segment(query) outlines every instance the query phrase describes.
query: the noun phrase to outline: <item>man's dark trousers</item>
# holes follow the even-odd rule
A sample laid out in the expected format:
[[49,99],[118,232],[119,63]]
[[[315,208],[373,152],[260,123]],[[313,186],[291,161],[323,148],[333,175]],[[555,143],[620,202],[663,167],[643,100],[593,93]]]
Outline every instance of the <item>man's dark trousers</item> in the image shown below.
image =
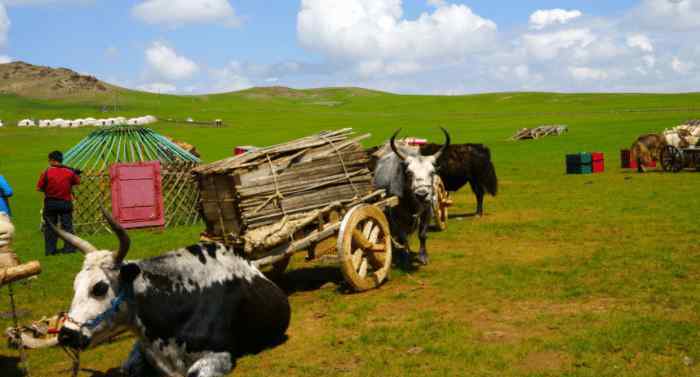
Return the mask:
[[[57,226],[60,224],[61,229],[69,233],[74,233],[72,217],[73,207],[72,202],[56,199],[50,199],[46,198],[44,204],[44,208],[43,213],[45,220]],[[58,240],[58,236],[54,230],[46,223],[44,228],[45,248],[45,255],[53,255],[57,254],[56,246]],[[66,243],[63,250],[64,253],[70,253],[75,252],[75,248],[73,246]]]

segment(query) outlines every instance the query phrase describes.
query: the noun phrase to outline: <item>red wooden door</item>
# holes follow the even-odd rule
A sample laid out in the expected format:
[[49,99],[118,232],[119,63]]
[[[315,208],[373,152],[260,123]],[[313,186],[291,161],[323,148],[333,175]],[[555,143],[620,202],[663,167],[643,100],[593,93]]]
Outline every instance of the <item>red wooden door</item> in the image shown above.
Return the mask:
[[158,161],[139,163],[115,164],[110,167],[112,202],[112,213],[116,220],[125,228],[154,227],[165,225],[162,191],[161,174],[161,167]]

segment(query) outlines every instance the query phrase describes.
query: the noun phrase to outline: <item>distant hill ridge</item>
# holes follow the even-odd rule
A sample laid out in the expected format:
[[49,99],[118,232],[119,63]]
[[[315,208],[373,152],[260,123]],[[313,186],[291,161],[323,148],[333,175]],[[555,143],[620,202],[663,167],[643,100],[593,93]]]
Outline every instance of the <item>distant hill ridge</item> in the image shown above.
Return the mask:
[[107,92],[117,88],[101,81],[93,76],[83,75],[66,68],[54,68],[34,65],[20,61],[0,65],[0,94],[13,94],[28,97],[49,99],[71,97],[83,97]]

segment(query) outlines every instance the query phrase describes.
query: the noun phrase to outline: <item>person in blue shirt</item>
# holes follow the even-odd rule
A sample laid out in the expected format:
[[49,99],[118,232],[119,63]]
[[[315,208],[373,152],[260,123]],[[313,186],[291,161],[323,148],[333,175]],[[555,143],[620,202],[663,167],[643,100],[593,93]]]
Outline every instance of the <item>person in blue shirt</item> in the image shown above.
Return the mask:
[[11,214],[9,203],[9,199],[7,199],[13,195],[13,190],[9,184],[1,174],[0,177],[0,212],[3,212],[10,216]]

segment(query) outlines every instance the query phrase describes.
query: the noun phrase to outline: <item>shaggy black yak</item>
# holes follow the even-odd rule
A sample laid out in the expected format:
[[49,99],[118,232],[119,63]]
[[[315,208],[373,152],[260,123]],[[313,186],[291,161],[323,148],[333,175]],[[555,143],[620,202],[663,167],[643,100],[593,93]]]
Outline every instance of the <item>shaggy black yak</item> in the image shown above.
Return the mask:
[[[483,216],[483,198],[485,193],[495,196],[498,190],[498,182],[494,165],[491,160],[490,149],[482,144],[451,144],[438,160],[438,172],[448,192],[456,192],[468,183],[477,199],[476,216]],[[420,147],[422,155],[433,155],[443,146],[439,144],[428,143]]]

